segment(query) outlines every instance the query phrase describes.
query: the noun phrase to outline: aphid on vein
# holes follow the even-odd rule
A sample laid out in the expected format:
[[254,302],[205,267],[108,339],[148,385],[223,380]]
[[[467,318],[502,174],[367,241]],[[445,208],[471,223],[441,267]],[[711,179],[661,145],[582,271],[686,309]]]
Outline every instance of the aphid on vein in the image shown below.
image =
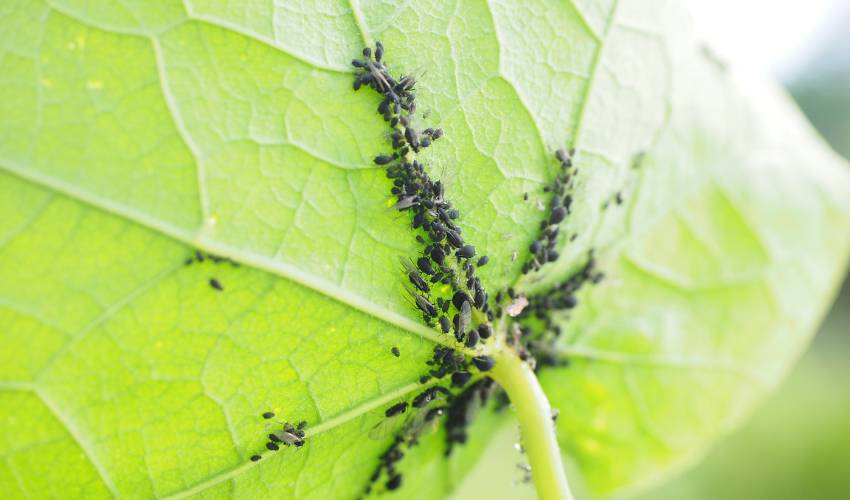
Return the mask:
[[391,491],[397,489],[401,486],[402,478],[401,474],[394,474],[386,483],[386,488]]
[[[443,414],[437,410],[441,408],[430,408],[426,405],[418,408],[414,407],[409,407],[408,403],[404,403],[405,410],[388,416],[376,424],[369,432],[370,439],[377,440],[381,440],[394,435],[417,435],[426,430],[433,430],[437,423],[434,417]],[[436,386],[426,390],[432,391],[437,387],[446,391],[442,387]],[[432,401],[438,397],[436,391]]]
[[215,278],[211,278],[209,281],[209,285],[213,288],[219,291],[223,291],[223,287],[219,281]]
[[488,371],[492,369],[495,363],[494,359],[492,357],[484,355],[473,357],[473,363],[480,371],[484,372]]
[[262,457],[259,455],[252,455],[250,458],[250,459],[252,462],[256,462],[260,460]]
[[297,429],[289,423],[285,423],[282,429],[277,430],[272,433],[279,441],[288,446],[302,447],[304,443],[304,433],[302,429]]
[[385,417],[392,417],[403,413],[407,410],[408,404],[407,402],[402,402],[396,404],[389,408],[385,412]]

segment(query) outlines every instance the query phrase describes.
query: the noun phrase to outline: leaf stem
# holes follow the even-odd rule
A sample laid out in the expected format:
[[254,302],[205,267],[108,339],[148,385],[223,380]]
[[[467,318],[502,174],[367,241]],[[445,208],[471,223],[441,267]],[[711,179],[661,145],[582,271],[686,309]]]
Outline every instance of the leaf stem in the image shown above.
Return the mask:
[[530,465],[532,477],[538,497],[542,500],[573,500],[562,462],[561,454],[554,429],[550,404],[532,368],[511,351],[503,351],[496,356],[496,362],[491,374],[492,378],[498,382],[508,395],[516,412],[522,439],[522,443]]

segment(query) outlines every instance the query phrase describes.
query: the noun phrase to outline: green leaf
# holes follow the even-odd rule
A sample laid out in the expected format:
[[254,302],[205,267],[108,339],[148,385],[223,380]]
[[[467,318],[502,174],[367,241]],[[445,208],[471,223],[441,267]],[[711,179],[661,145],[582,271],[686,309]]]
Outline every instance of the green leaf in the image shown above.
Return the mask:
[[[609,279],[582,298],[560,346],[574,361],[568,368],[541,372],[542,383],[561,415],[557,424],[564,449],[598,491],[619,488],[669,470],[735,423],[786,371],[820,318],[850,248],[850,175],[771,86],[751,86],[706,57],[690,37],[684,13],[661,2],[414,2],[282,2],[6,0],[0,8],[0,328],[6,347],[0,356],[1,488],[15,496],[162,496],[191,493],[213,496],[357,497],[389,441],[367,437],[387,406],[414,395],[435,337],[405,296],[397,258],[418,250],[406,220],[390,210],[389,182],[369,158],[388,149],[375,97],[352,93],[348,61],[375,38],[384,41],[395,72],[420,74],[418,107],[447,133],[423,158],[461,212],[464,236],[492,259],[480,275],[490,291],[518,282],[524,250],[536,235],[542,186],[557,173],[551,150],[574,145],[580,172],[576,210],[565,230],[579,235],[550,270],[519,282],[522,289],[540,290],[565,277],[595,247]],[[500,417],[488,415],[472,445],[446,461],[438,432],[409,458],[406,492],[430,498],[452,488]],[[271,408],[285,419],[310,422],[308,444],[253,464],[246,459],[262,447],[265,427],[258,414]],[[184,263],[196,247],[243,264]],[[622,189],[626,205],[601,207]],[[208,286],[212,277],[224,284],[221,293]],[[646,151],[639,170],[631,166]]]

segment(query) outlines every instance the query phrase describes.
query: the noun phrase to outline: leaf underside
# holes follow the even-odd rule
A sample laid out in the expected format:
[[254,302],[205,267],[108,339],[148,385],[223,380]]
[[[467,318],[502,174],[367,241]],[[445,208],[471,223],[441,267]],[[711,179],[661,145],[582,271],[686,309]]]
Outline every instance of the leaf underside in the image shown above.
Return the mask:
[[[584,0],[569,2],[285,2],[6,0],[0,6],[0,331],[5,347],[0,353],[0,488],[12,496],[165,496],[191,492],[210,496],[335,498],[359,495],[387,442],[367,437],[387,406],[412,396],[434,344],[403,290],[397,258],[418,251],[406,219],[390,209],[389,182],[369,158],[388,149],[375,98],[352,92],[349,61],[366,44],[380,38],[393,55],[394,72],[420,74],[418,105],[447,135],[422,157],[461,212],[464,235],[492,260],[479,274],[491,291],[518,283],[524,252],[537,233],[544,186],[558,170],[550,151],[572,145],[579,171],[575,211],[562,231],[578,235],[543,274],[519,281],[520,290],[539,291],[567,277],[593,247],[608,278],[580,297],[581,304],[564,323],[560,347],[571,365],[541,372],[542,383],[560,416],[557,425],[563,449],[596,491],[610,491],[648,480],[687,460],[741,418],[779,379],[804,346],[828,303],[850,247],[850,175],[774,87],[735,76],[692,41],[685,14],[665,2]],[[435,497],[452,489],[504,415],[486,414],[467,445],[444,461],[440,432],[425,439],[408,466],[405,496]],[[265,439],[260,413],[270,409],[290,420],[307,420],[313,433],[304,447],[244,466]],[[184,262],[197,248],[241,263]],[[610,202],[619,190],[623,206]]]

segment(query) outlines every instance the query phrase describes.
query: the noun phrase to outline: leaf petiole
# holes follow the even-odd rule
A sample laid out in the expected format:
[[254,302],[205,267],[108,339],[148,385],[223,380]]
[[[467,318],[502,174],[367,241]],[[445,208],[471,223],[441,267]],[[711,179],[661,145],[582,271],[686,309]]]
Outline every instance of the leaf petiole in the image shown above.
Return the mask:
[[554,428],[551,406],[532,368],[512,351],[504,350],[494,355],[496,363],[490,375],[506,392],[515,410],[520,429],[523,444],[531,469],[532,478],[538,497],[542,500],[573,500],[562,462],[561,454]]

